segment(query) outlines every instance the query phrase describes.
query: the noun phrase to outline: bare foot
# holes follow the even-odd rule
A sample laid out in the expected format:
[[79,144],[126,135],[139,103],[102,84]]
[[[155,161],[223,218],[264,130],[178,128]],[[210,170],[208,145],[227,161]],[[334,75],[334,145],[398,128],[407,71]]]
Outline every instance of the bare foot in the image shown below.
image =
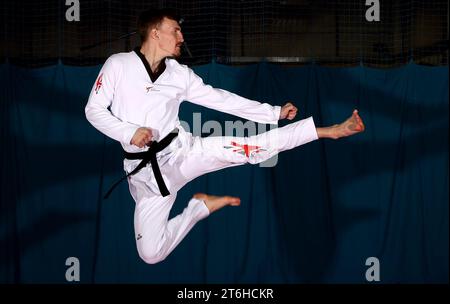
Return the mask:
[[353,135],[364,131],[365,127],[362,120],[358,114],[358,110],[355,109],[352,114],[353,115],[343,122],[329,127],[317,128],[317,133],[320,138],[329,138],[336,139]]
[[194,195],[194,198],[201,200],[203,200],[208,209],[209,209],[210,213],[212,213],[228,205],[233,206],[239,206],[240,204],[240,199],[236,197],[226,196],[217,196],[209,195],[202,193],[198,193]]
[[364,124],[362,120],[358,114],[358,110],[355,109],[352,114],[352,116],[342,123],[338,125],[336,133],[337,137],[338,138],[350,136],[360,132],[363,132],[365,128]]

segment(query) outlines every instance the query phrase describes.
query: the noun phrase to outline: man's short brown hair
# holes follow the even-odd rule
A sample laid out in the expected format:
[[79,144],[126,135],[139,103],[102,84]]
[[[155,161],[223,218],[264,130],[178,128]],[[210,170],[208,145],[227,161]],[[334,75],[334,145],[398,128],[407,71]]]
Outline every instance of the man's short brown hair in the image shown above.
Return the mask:
[[149,29],[156,27],[162,22],[164,18],[167,18],[179,22],[180,19],[178,15],[174,10],[170,9],[149,9],[140,13],[137,26],[139,35],[140,35],[141,43],[145,42],[147,40],[148,34]]

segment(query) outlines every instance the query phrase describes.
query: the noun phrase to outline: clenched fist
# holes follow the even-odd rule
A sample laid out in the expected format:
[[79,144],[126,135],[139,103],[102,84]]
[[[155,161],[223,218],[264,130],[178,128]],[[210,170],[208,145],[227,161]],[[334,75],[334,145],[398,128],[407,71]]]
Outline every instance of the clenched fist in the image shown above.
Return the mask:
[[297,113],[297,109],[292,103],[288,102],[282,107],[280,113],[280,118],[278,119],[284,119],[286,118],[290,120],[294,119]]
[[150,142],[153,136],[152,133],[151,129],[143,127],[139,127],[141,128],[138,128],[132,138],[130,143],[140,148],[142,148]]

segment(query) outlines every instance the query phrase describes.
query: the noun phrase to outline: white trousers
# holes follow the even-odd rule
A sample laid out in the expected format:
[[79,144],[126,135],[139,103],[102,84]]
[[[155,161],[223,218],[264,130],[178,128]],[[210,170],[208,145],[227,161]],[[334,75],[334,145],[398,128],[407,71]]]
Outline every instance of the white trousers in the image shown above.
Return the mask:
[[[196,223],[209,215],[209,211],[204,202],[193,198],[189,201],[187,206],[182,213],[169,220],[169,214],[177,195],[177,191],[190,181],[206,173],[247,163],[256,164],[269,159],[279,152],[299,146],[318,139],[317,133],[312,117],[257,135],[248,137],[195,137],[181,129],[178,137],[164,150],[157,155],[159,166],[170,195],[162,198],[158,188],[150,164],[136,174],[128,178],[130,192],[136,203],[134,219],[136,242],[139,255],[146,263],[152,264],[157,263],[165,259],[181,241]],[[140,161],[125,161],[125,170],[129,172]]]

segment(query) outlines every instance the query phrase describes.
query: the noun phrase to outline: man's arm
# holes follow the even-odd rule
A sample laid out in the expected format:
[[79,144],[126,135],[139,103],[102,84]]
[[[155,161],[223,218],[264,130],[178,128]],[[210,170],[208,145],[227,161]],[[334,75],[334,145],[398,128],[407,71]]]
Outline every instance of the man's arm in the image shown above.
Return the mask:
[[190,69],[189,69],[186,100],[199,105],[230,114],[260,123],[276,124],[280,117],[281,107],[259,102],[245,98],[225,90],[214,88],[209,85],[205,85],[202,79]]
[[133,136],[139,127],[135,125],[122,121],[111,113],[108,109],[113,99],[115,87],[120,71],[120,66],[110,56],[103,66],[91,91],[88,102],[85,108],[86,119],[97,129],[104,134],[118,141],[126,144],[130,144]]

